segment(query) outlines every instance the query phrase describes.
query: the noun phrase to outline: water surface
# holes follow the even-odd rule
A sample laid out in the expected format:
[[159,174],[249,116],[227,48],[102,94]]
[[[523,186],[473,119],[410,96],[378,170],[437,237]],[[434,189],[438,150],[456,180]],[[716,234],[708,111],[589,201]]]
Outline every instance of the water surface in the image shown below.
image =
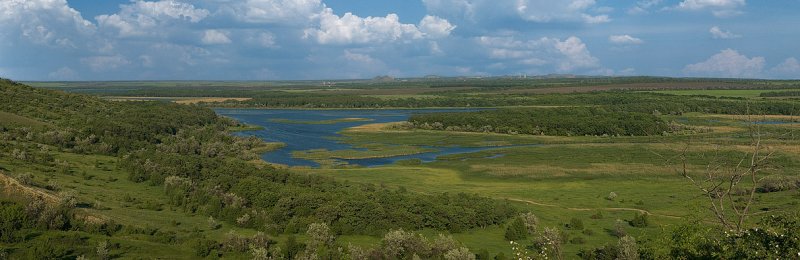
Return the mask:
[[[476,111],[476,109],[414,109],[392,110],[294,110],[238,109],[215,109],[219,115],[230,117],[246,124],[262,126],[264,130],[247,131],[234,133],[240,136],[255,136],[269,142],[280,142],[285,143],[286,147],[262,155],[262,159],[269,162],[294,166],[320,166],[316,162],[292,157],[291,152],[315,149],[337,150],[348,149],[358,149],[349,144],[337,140],[338,132],[348,128],[366,124],[405,121],[412,115],[418,113],[450,112],[457,111]],[[364,166],[377,166],[391,164],[400,160],[418,159],[424,162],[434,161],[437,156],[464,153],[468,153],[505,147],[429,147],[438,150],[433,152],[382,158],[340,160],[352,164]],[[342,122],[330,124],[304,124],[292,123],[286,121],[305,122],[341,119],[342,118],[363,118],[368,119],[372,121],[352,122]]]

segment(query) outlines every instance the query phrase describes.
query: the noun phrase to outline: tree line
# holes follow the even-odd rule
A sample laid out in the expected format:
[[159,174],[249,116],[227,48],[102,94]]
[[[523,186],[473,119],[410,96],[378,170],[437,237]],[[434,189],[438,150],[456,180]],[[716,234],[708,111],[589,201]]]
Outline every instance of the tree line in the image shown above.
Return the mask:
[[491,132],[509,134],[552,135],[570,136],[579,135],[614,135],[635,136],[658,135],[668,131],[669,127],[664,121],[650,114],[635,112],[627,112],[602,108],[588,107],[574,107],[572,108],[523,108],[488,110],[473,112],[458,112],[419,114],[413,116],[408,120],[414,127],[423,129],[477,132]]

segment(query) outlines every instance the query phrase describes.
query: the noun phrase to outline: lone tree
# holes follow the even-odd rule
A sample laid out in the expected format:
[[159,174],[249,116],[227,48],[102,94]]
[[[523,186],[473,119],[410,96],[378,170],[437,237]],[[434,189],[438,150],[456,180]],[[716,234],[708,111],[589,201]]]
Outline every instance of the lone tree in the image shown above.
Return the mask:
[[689,168],[690,157],[689,152],[690,145],[688,144],[675,156],[668,158],[656,153],[667,161],[668,165],[674,165],[673,161],[677,160],[678,164],[675,168],[676,172],[686,179],[706,197],[709,203],[709,207],[715,218],[724,228],[738,233],[748,228],[746,224],[747,217],[752,216],[751,210],[754,206],[756,194],[760,185],[769,175],[768,170],[773,169],[772,160],[775,153],[774,149],[762,141],[763,134],[760,126],[748,115],[748,138],[749,142],[746,150],[735,151],[740,155],[732,161],[729,154],[723,151],[723,145],[716,145],[711,156],[703,154],[702,158],[709,160],[702,172]]

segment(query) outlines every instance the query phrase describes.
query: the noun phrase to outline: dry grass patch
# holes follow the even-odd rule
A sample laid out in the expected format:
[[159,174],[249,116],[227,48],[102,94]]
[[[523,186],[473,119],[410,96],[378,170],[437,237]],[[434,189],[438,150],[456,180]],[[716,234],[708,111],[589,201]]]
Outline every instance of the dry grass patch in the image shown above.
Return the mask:
[[602,163],[592,163],[589,167],[579,168],[563,167],[548,165],[510,166],[499,164],[488,164],[470,165],[470,171],[482,172],[495,177],[526,177],[530,178],[553,177],[567,177],[581,175],[651,175],[664,175],[673,174],[670,170],[661,165],[641,164],[624,164]]
[[206,97],[204,98],[188,98],[174,101],[175,103],[182,104],[195,104],[203,102],[206,103],[222,102],[231,101],[247,101],[253,99],[251,98],[237,98],[215,97]]

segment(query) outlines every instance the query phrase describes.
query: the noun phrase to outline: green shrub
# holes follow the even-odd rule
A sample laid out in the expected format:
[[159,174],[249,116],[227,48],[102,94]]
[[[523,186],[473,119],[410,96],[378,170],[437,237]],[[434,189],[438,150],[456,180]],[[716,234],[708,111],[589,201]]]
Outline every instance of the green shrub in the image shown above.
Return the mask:
[[504,236],[506,240],[512,241],[516,241],[526,239],[528,231],[526,226],[524,222],[521,218],[517,217],[516,216],[506,228]]
[[574,217],[572,218],[571,219],[569,224],[567,224],[567,226],[568,228],[576,230],[582,230],[584,229],[584,225],[582,221],[582,220],[579,219]]
[[628,221],[628,222],[631,226],[639,228],[643,228],[649,226],[649,214],[645,213],[640,213],[642,214],[636,214],[632,220]]

